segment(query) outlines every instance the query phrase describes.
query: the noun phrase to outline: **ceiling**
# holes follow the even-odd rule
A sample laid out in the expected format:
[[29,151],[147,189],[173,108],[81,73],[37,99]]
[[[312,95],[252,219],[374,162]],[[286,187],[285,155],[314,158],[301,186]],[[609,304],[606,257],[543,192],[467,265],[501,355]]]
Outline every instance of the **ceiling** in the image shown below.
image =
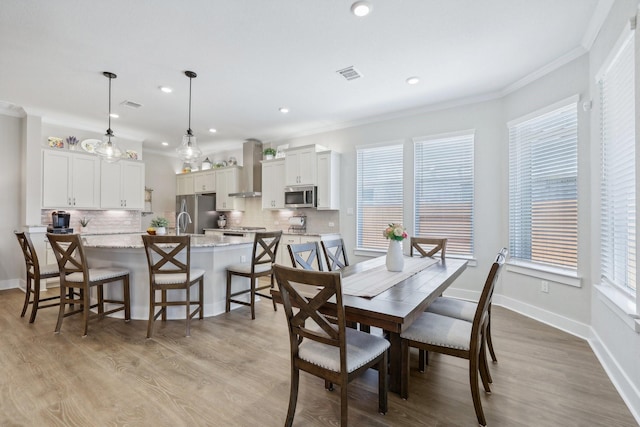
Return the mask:
[[[373,7],[370,16],[356,17],[349,11],[353,0],[113,0],[100,2],[80,0],[2,0],[0,11],[0,102],[6,110],[22,108],[29,114],[41,115],[44,121],[104,133],[107,127],[108,81],[101,73],[108,70],[117,74],[112,87],[112,110],[121,116],[111,122],[115,135],[141,141],[145,150],[173,152],[188,127],[189,80],[183,71],[194,70],[199,76],[193,80],[191,127],[205,153],[236,147],[248,137],[267,142],[344,127],[453,102],[503,94],[526,83],[535,73],[552,68],[587,52],[614,0],[368,0]],[[363,77],[348,81],[335,71],[353,65]],[[125,100],[143,104],[138,110],[120,105]],[[420,76],[420,84],[410,86],[405,82],[409,76]],[[158,90],[161,84],[174,89],[169,95]],[[291,110],[287,115],[278,111],[283,105]],[[171,144],[162,148],[162,140]]]

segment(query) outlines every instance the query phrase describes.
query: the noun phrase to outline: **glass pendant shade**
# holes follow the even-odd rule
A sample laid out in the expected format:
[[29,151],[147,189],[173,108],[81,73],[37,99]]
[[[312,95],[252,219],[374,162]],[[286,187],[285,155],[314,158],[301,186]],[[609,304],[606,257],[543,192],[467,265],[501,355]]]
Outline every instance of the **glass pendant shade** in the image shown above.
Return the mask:
[[191,129],[191,93],[192,79],[198,76],[194,71],[185,71],[184,74],[190,79],[189,94],[189,122],[187,131],[185,135],[183,135],[182,142],[176,150],[178,157],[184,161],[189,162],[194,162],[202,155],[202,151],[198,148],[195,137]]
[[109,110],[108,128],[101,142],[95,148],[95,152],[105,160],[110,163],[116,162],[121,159],[122,153],[118,148],[115,141],[115,137],[111,128],[110,121],[111,123],[111,83],[112,79],[117,78],[116,74],[109,72],[103,72],[103,75],[109,79],[109,103],[108,112]]

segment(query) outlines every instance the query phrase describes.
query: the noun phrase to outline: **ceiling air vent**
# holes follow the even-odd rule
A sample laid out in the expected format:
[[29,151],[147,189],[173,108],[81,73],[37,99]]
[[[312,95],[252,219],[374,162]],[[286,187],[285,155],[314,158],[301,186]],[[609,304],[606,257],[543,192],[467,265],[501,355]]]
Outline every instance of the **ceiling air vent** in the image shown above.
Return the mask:
[[142,107],[143,105],[139,103],[132,101],[126,100],[122,102],[121,101],[121,105],[131,108],[136,109]]
[[357,79],[361,77],[363,75],[352,66],[339,70],[335,71],[343,76],[348,81]]

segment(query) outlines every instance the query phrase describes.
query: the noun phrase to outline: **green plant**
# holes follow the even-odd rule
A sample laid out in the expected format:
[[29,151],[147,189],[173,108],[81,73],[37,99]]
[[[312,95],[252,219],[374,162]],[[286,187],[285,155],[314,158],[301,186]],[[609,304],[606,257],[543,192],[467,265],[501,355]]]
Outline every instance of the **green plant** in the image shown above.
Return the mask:
[[84,217],[80,219],[80,223],[82,227],[86,227],[90,221],[92,219],[85,217]]
[[268,155],[275,156],[276,154],[276,150],[273,148],[267,148],[265,149],[264,149],[263,153],[266,157]]
[[168,221],[166,218],[162,217],[157,217],[152,220],[150,224],[151,226],[156,228],[163,227],[167,227],[168,225]]

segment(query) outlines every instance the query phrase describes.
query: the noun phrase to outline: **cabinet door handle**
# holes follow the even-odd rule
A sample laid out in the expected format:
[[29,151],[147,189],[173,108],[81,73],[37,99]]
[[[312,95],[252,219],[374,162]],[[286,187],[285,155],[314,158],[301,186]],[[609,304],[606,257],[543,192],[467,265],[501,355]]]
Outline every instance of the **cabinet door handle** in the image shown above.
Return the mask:
[[76,201],[74,196],[73,201],[73,206],[77,205],[76,204]]
[[68,201],[68,205],[71,206],[71,199],[69,196]]

